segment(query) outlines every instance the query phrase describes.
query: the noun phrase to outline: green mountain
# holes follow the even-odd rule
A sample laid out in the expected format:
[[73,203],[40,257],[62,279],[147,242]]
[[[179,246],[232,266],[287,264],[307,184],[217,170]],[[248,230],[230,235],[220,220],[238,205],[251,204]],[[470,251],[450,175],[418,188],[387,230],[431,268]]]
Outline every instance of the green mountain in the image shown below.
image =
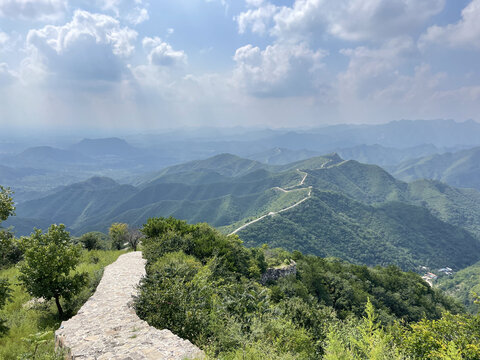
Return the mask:
[[316,157],[284,165],[269,165],[227,154],[223,154],[204,160],[199,160],[171,167],[142,180],[139,186],[121,185],[108,178],[96,178],[61,188],[42,198],[17,204],[17,216],[5,225],[17,225],[17,235],[25,234],[25,224],[31,224],[33,219],[39,219],[39,224],[64,222],[75,234],[96,230],[106,231],[112,222],[125,222],[139,228],[149,217],[172,216],[192,222],[207,222],[227,233],[237,230],[239,236],[251,245],[266,243],[324,256],[336,256],[356,263],[375,264],[395,263],[406,269],[412,269],[420,265],[453,267],[460,269],[480,259],[480,192],[458,189],[439,182],[421,180],[409,184],[396,179],[378,166],[362,164],[352,160],[345,161],[336,154]]
[[[202,174],[213,172],[219,175],[229,177],[241,176],[256,170],[269,168],[269,166],[253,160],[246,159],[230,154],[221,154],[204,160],[197,160],[169,167],[155,174],[150,176],[144,180],[144,186],[156,182],[164,182],[165,177],[169,175],[186,174],[192,174],[196,177],[195,173],[201,172]],[[176,181],[175,178],[170,177],[171,181]]]
[[460,228],[446,223],[435,217],[425,208],[398,202],[390,202],[376,206],[366,205],[339,193],[317,190],[309,200],[287,212],[268,217],[240,231],[239,236],[249,246],[259,246],[265,243],[272,247],[281,247],[292,251],[296,249],[302,252],[314,254],[324,257],[331,256],[342,258],[354,263],[373,265],[397,264],[405,269],[413,269],[422,265],[433,267],[449,266],[458,269],[470,265],[480,257],[480,243],[472,234]]
[[6,166],[0,165],[0,184],[12,183],[18,181],[27,177],[35,176],[45,174],[47,171],[30,168],[17,168]]
[[23,167],[29,167],[47,169],[51,169],[74,163],[83,163],[91,161],[91,159],[84,155],[73,151],[60,149],[48,146],[40,146],[36,147],[32,147],[25,150],[19,154],[5,157],[1,161],[8,166],[17,167],[19,164]]
[[116,156],[123,157],[130,157],[134,155],[138,155],[140,151],[129,144],[125,140],[117,138],[103,138],[101,139],[85,139],[71,146],[70,149],[78,153],[85,154],[83,155],[94,157]]
[[14,224],[19,222],[21,218],[38,219],[48,220],[52,223],[63,223],[73,229],[87,219],[95,218],[104,212],[106,208],[111,207],[121,199],[130,196],[136,192],[135,187],[128,185],[121,185],[108,178],[95,177],[86,181],[68,186],[62,188],[48,196],[43,198],[29,201],[17,206],[17,218],[10,219]]
[[431,144],[424,144],[407,148],[399,148],[387,147],[376,144],[370,145],[363,144],[357,146],[335,150],[343,159],[355,160],[363,163],[374,164],[382,166],[388,166],[397,165],[407,160],[421,157],[441,152],[442,150]]
[[465,188],[474,188],[480,191],[480,147],[474,148],[453,153],[437,154],[424,157],[404,162],[397,167],[394,172],[395,176],[406,181],[410,181],[423,178],[437,180],[447,183],[453,186]]
[[474,264],[457,272],[452,275],[440,277],[437,284],[435,286],[445,291],[447,294],[452,296],[457,299],[466,306],[467,310],[473,313],[478,313],[479,309],[479,305],[475,303],[476,299],[476,294],[480,294],[480,261]]
[[271,165],[285,165],[290,163],[307,159],[321,154],[317,152],[308,150],[293,150],[279,147],[275,147],[266,151],[249,155],[247,158]]

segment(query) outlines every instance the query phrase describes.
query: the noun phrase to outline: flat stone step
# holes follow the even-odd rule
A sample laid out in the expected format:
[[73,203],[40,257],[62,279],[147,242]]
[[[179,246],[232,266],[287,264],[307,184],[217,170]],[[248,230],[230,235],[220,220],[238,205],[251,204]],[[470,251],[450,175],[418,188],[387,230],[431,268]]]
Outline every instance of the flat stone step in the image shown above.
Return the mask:
[[83,306],[76,315],[67,321],[62,322],[60,328],[55,332],[56,346],[67,350],[67,360],[105,360],[109,359],[130,360],[175,360],[204,358],[203,352],[189,341],[180,338],[168,330],[159,330],[150,326],[138,317],[132,307],[132,296],[136,294],[136,287],[145,273],[145,261],[142,257],[141,252],[130,252],[119,257],[116,262],[106,267],[101,281],[97,288],[95,293]]

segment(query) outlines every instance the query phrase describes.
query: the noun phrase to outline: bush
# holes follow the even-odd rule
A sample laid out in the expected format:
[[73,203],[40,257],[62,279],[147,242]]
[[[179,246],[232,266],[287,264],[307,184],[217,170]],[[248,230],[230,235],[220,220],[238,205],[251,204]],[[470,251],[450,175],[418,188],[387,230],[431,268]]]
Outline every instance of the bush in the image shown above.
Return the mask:
[[100,241],[100,236],[95,232],[90,232],[85,234],[80,237],[79,241],[85,249],[89,251],[93,250],[97,250],[102,248]]

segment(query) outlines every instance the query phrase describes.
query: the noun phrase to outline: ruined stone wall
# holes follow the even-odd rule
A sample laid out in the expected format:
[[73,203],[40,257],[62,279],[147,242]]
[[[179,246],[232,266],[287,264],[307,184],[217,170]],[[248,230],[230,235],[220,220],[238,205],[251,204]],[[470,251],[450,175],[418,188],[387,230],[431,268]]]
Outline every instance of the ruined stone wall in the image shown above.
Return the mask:
[[295,261],[291,260],[290,264],[281,267],[273,268],[268,268],[264,274],[262,276],[261,283],[264,284],[275,281],[281,278],[291,275],[296,275],[297,271],[297,269]]

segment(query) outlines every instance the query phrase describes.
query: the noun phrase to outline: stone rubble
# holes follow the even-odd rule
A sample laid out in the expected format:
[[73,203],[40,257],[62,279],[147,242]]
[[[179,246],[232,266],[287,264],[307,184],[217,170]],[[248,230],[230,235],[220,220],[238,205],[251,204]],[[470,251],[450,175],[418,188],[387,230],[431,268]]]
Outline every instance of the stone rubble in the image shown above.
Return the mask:
[[136,294],[136,287],[140,280],[145,274],[145,261],[142,257],[141,252],[130,252],[119,257],[117,261],[106,267],[101,281],[96,290],[95,294],[90,298],[73,318],[63,322],[55,334],[57,348],[63,348],[67,351],[66,360],[108,360],[112,359],[125,360],[162,360],[201,359],[205,358],[203,352],[187,340],[183,340],[168,330],[159,330],[152,327],[138,317],[132,307],[132,296]]

